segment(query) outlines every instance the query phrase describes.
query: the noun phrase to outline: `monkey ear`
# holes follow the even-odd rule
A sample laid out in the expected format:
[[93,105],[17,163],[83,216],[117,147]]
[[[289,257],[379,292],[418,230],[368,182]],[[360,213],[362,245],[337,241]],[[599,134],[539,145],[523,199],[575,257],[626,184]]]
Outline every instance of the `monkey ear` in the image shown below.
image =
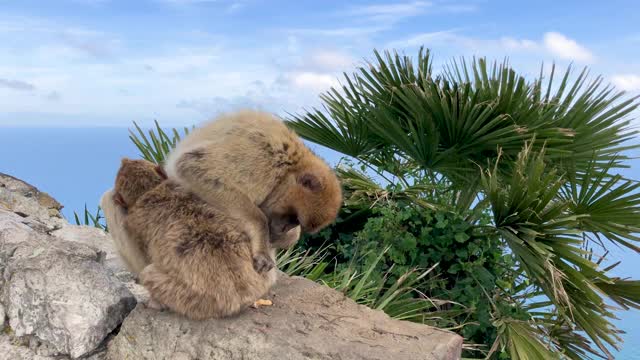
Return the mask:
[[299,184],[308,189],[314,192],[321,190],[322,186],[322,185],[319,179],[313,174],[309,173],[305,173],[300,176],[299,176],[297,180]]
[[113,194],[113,199],[115,203],[122,207],[126,210],[128,207],[124,199],[120,193],[116,192],[117,193]]

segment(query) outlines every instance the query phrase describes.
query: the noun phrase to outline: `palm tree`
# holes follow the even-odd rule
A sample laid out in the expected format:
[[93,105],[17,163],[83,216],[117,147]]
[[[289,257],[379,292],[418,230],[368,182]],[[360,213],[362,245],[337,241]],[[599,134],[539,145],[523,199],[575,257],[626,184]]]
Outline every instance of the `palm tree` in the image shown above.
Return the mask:
[[[323,108],[290,115],[287,124],[302,137],[351,157],[393,184],[385,196],[406,198],[425,209],[444,209],[464,214],[473,222],[475,214],[483,211],[491,213],[491,226],[476,224],[500,239],[505,254],[513,259],[512,271],[514,283],[486,291],[486,299],[492,306],[491,316],[496,335],[483,351],[487,358],[496,358],[502,353],[513,359],[533,359],[611,357],[610,348],[620,346],[620,332],[610,321],[615,318],[613,304],[624,310],[640,307],[640,281],[613,277],[604,259],[608,246],[620,246],[637,253],[640,227],[640,183],[617,174],[627,164],[627,151],[639,147],[629,143],[637,133],[631,127],[629,116],[639,105],[637,101],[605,85],[600,77],[590,80],[586,69],[574,77],[570,68],[559,77],[553,65],[547,76],[543,67],[538,78],[528,80],[515,72],[507,62],[489,65],[485,59],[453,61],[439,74],[433,74],[429,51],[420,50],[416,66],[410,57],[374,51],[376,59],[349,76],[345,74],[345,84],[322,95]],[[354,168],[340,170],[348,196],[385,191]],[[525,316],[515,316],[497,304],[498,300],[518,308]],[[433,196],[435,184],[449,196]]]

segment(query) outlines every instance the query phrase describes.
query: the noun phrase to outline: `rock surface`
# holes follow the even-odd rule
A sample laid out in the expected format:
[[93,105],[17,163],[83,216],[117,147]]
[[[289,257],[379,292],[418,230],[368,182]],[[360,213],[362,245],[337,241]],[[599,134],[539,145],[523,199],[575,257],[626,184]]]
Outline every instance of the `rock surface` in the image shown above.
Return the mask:
[[65,226],[61,228],[53,231],[52,230],[51,235],[65,240],[87,245],[99,251],[104,258],[103,262],[105,266],[115,274],[126,270],[124,264],[118,255],[112,244],[111,238],[103,231],[95,227],[85,226]]
[[[104,350],[103,342],[135,306],[137,300],[128,288],[137,286],[123,283],[120,278],[132,277],[127,273],[121,277],[114,275],[124,271],[113,249],[109,247],[110,240],[106,234],[99,229],[70,225],[63,218],[59,211],[62,207],[54,199],[30,185],[12,177],[0,174],[0,318],[1,328],[7,327],[0,343],[0,358],[11,355],[7,359],[35,359],[57,356],[76,358],[83,356],[95,356],[96,350]],[[13,352],[5,349],[14,348]]]
[[33,219],[45,226],[46,230],[51,230],[60,228],[67,224],[60,211],[64,207],[46,193],[40,191],[32,185],[8,175],[0,173],[0,209],[10,210],[22,217]]
[[124,322],[118,335],[110,342],[107,357],[113,359],[259,359],[263,360],[306,359],[391,359],[395,360],[414,359],[437,360],[459,358],[462,339],[452,333],[413,323],[393,320],[383,313],[357,304],[340,293],[302,278],[294,277],[284,277],[279,280],[270,297],[274,306],[250,310],[230,319],[192,322],[168,312],[157,312],[139,305]]
[[383,313],[358,305],[338,292],[302,278],[283,276],[268,296],[274,306],[248,310],[233,318],[219,320],[191,321],[169,312],[158,312],[140,304],[131,312],[136,303],[146,301],[147,291],[133,281],[133,276],[124,269],[108,235],[96,228],[68,224],[59,212],[62,207],[52,198],[20,180],[0,174],[0,331],[0,359],[35,359],[39,360],[81,358],[98,360],[107,359],[280,359],[412,359],[445,360],[460,358],[462,339],[455,334],[418,324],[393,320]]

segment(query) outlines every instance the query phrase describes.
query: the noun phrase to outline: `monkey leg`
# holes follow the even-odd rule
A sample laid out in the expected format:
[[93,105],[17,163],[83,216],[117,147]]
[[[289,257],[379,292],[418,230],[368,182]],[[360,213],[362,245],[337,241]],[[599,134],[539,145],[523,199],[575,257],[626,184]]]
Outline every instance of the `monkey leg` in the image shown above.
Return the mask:
[[146,255],[141,249],[136,240],[129,235],[124,226],[125,223],[126,213],[124,209],[115,203],[113,190],[109,190],[103,194],[100,203],[102,209],[105,217],[109,233],[127,269],[137,276],[148,264],[148,259]]
[[140,277],[142,284],[150,293],[152,301],[156,301],[175,312],[194,320],[201,320],[214,317],[215,318],[228,316],[236,314],[242,310],[245,306],[240,299],[229,297],[225,298],[195,292],[190,286],[167,274],[158,269],[154,264],[150,264],[141,272]]
[[263,273],[268,271],[275,267],[275,263],[272,259],[269,253],[270,245],[270,231],[267,217],[260,208],[253,203],[249,197],[232,184],[225,184],[218,180],[218,187],[211,187],[211,191],[207,193],[211,200],[207,202],[216,206],[222,206],[229,216],[233,217],[239,220],[250,239],[254,270],[259,273]]

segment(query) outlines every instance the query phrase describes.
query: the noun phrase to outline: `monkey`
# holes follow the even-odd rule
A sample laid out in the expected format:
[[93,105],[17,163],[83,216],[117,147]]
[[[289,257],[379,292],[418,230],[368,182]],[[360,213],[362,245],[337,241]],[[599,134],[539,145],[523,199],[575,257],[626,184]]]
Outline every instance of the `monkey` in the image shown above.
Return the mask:
[[[114,189],[106,193],[100,201],[112,236],[128,270],[135,275],[139,274],[148,263],[146,252],[138,248],[144,244],[134,238],[129,241],[121,241],[128,238],[127,234],[123,234],[126,213],[130,205],[133,205],[138,198],[165,180],[167,176],[162,166],[145,160],[131,160],[127,158],[123,158],[116,177]],[[286,223],[288,219],[275,218],[271,219],[274,229],[271,233],[271,246],[278,248],[287,248],[294,244],[299,239],[300,233],[299,225],[295,230],[295,224]]]
[[[251,305],[275,283],[275,269],[261,275],[253,269],[251,250],[248,237],[242,232],[241,221],[230,218],[220,209],[205,202],[170,180],[156,184],[161,178],[155,165],[144,160],[132,160],[124,159],[117,175],[112,202],[118,198],[127,199],[122,206],[127,208],[125,226],[129,234],[135,239],[141,239],[140,250],[148,256],[148,263],[140,273],[141,283],[149,290],[151,297],[148,306],[160,309],[166,307],[191,319],[230,316]],[[275,236],[272,243],[277,248],[289,247],[296,242],[300,234],[299,227],[286,224],[287,218],[275,222],[274,228],[285,231],[281,236]],[[271,247],[270,256],[275,262],[275,250]]]
[[300,225],[303,232],[315,233],[335,220],[342,203],[341,185],[336,175],[326,163],[305,146],[301,139],[279,119],[269,113],[250,110],[243,110],[223,115],[192,131],[180,141],[168,157],[165,168],[167,176],[208,202],[225,208],[228,213],[235,217],[245,219],[244,228],[251,241],[256,267],[266,269],[274,265],[267,252],[270,231],[279,231],[269,219],[287,219],[280,226]]
[[[195,320],[231,316],[251,305],[268,291],[276,280],[276,268],[258,272],[254,267],[250,239],[244,231],[241,220],[229,216],[224,209],[206,202],[174,181],[169,179],[143,195],[128,210],[125,226],[133,238],[142,240],[142,249],[148,256],[150,264],[145,267],[140,274],[140,282],[149,291],[151,299],[175,312]],[[275,248],[269,248],[269,256],[275,263]]]
[[[214,207],[203,213],[225,216],[222,220],[229,228],[217,233],[211,228],[210,236],[229,235],[229,244],[239,244],[248,238],[255,270],[256,258],[275,263],[274,248],[284,248],[296,242],[301,232],[314,233],[334,221],[342,202],[341,186],[336,176],[326,163],[307,148],[298,137],[279,120],[269,114],[252,111],[241,111],[225,115],[193,131],[181,141],[170,154],[165,166],[167,180],[164,184],[171,184],[183,194],[188,194]],[[151,261],[138,261],[136,271],[154,297],[167,304],[177,305],[186,299],[185,284]],[[130,225],[131,235],[123,225],[128,215],[113,200],[113,192],[106,192],[101,201],[110,230],[119,238],[114,239],[123,257],[138,259],[143,251],[134,247],[136,237],[141,236]],[[275,273],[267,263],[261,274],[267,289],[274,282]],[[203,316],[207,301],[201,299],[198,305],[185,306]],[[234,313],[242,302],[237,300],[231,308],[213,311],[214,315]],[[192,241],[193,246],[204,241],[204,236]],[[252,283],[248,279],[235,277],[241,282]],[[225,219],[237,219],[229,223]]]
[[149,161],[141,160],[131,160],[124,157],[121,161],[121,165],[116,177],[114,199],[118,205],[122,206],[125,210],[141,196],[148,191],[161,183],[167,176],[162,167]]
[[107,227],[126,268],[136,276],[149,264],[148,256],[140,247],[140,242],[135,239],[131,239],[124,226],[128,207],[133,204],[135,200],[167,178],[166,174],[162,167],[149,161],[139,160],[131,160],[127,158],[123,158],[117,174],[114,189],[106,192],[100,200],[100,206],[105,216]]

